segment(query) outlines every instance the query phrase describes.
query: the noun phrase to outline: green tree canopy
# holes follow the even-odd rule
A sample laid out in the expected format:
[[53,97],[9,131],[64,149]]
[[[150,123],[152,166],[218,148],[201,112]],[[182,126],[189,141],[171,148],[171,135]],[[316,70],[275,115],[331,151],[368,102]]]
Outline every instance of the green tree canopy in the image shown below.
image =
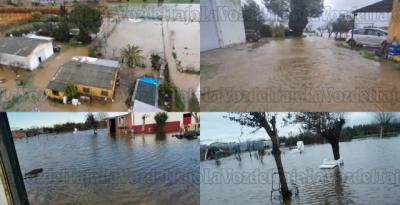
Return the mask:
[[243,17],[245,29],[250,29],[259,30],[264,23],[265,19],[263,13],[260,8],[260,6],[254,1],[252,0],[250,1],[242,7],[243,15]]
[[99,32],[99,29],[102,23],[102,18],[100,10],[91,7],[87,5],[76,4],[70,13],[68,18],[71,24],[75,26],[80,29],[84,29],[88,32],[91,33],[95,33]]

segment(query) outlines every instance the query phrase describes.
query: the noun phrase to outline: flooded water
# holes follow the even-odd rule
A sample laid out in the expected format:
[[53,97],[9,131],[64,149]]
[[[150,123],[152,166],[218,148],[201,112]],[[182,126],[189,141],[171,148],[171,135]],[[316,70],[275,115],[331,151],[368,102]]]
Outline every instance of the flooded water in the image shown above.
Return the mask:
[[18,140],[15,143],[20,165],[23,173],[36,168],[43,168],[43,172],[39,177],[26,179],[25,182],[30,204],[150,204],[199,204],[199,140],[190,141],[186,140],[179,140],[172,136],[158,137],[151,135],[122,136],[110,137],[105,130],[100,130],[96,137],[92,131],[81,131],[76,134],[68,133],[56,135],[46,135]]
[[[299,192],[298,196],[293,196],[292,200],[284,204],[397,204],[400,199],[400,168],[398,147],[400,146],[400,136],[384,139],[366,139],[340,143],[340,149],[341,155],[344,160],[344,167],[324,170],[318,169],[324,158],[333,159],[330,144],[305,146],[305,152],[301,154],[292,152],[286,149],[282,155],[282,160],[289,186],[293,187],[292,182],[298,185]],[[278,192],[273,193],[271,201],[272,172],[275,167],[275,162],[272,156],[267,156],[263,162],[250,157],[248,153],[243,153],[241,164],[233,157],[222,158],[220,166],[217,166],[215,161],[207,161],[201,162],[201,202],[208,205],[219,204],[282,204]],[[278,176],[276,175],[274,187],[277,187]]]
[[362,56],[360,52],[337,46],[334,40],[317,37],[309,37],[293,39],[263,39],[260,43],[238,45],[230,48],[208,51],[201,54],[202,110],[209,111],[221,110],[230,111],[264,111],[268,110],[281,111],[379,111],[394,111],[399,109],[400,89],[400,70],[389,64],[370,60]]

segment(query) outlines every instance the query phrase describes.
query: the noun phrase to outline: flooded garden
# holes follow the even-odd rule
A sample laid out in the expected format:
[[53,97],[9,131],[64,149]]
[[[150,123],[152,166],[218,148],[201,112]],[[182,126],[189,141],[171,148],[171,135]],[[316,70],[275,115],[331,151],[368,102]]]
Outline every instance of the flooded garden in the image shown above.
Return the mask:
[[77,133],[47,134],[15,140],[15,144],[22,173],[35,169],[42,168],[43,172],[37,178],[24,178],[30,204],[152,204],[199,204],[199,140],[180,140],[170,135],[165,136],[145,135],[110,136],[105,129],[99,131],[97,135],[93,135],[93,131],[78,131]]
[[206,204],[320,204],[392,204],[400,199],[398,194],[400,190],[399,182],[400,178],[400,165],[397,160],[400,156],[398,149],[400,145],[400,135],[393,137],[381,139],[377,138],[370,138],[339,143],[344,162],[343,166],[330,169],[318,169],[323,160],[331,158],[332,152],[329,144],[317,145],[306,145],[303,153],[292,152],[288,149],[282,149],[281,156],[289,187],[295,193],[289,201],[284,201],[280,198],[280,194],[276,191],[271,194],[271,190],[279,187],[279,178],[275,174],[276,166],[272,155],[268,155],[261,161],[256,158],[253,152],[252,158],[248,152],[242,152],[241,162],[233,156],[220,159],[219,166],[215,160],[203,161],[200,166],[201,183],[200,187],[201,195],[201,203]]

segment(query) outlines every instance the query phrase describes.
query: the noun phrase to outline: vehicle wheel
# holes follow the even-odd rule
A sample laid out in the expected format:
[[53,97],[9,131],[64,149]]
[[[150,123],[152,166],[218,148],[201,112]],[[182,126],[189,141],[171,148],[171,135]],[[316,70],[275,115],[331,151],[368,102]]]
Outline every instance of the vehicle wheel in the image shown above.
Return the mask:
[[355,43],[354,39],[350,39],[348,42],[348,43],[351,47],[355,47],[356,45],[356,41]]

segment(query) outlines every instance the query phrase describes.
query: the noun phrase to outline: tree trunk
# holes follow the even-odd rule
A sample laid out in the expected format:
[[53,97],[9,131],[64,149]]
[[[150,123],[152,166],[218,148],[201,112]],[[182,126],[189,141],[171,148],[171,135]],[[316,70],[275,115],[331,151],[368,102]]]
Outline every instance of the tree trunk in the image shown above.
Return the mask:
[[270,136],[272,143],[273,153],[276,164],[278,171],[281,187],[281,193],[284,199],[288,199],[290,198],[292,193],[290,192],[288,188],[284,171],[282,163],[280,154],[281,154],[276,134],[275,136]]
[[380,138],[382,138],[383,134],[383,126],[381,124],[380,129]]
[[336,159],[337,161],[340,157],[339,146],[339,140],[331,140],[330,142],[332,149],[335,161]]

